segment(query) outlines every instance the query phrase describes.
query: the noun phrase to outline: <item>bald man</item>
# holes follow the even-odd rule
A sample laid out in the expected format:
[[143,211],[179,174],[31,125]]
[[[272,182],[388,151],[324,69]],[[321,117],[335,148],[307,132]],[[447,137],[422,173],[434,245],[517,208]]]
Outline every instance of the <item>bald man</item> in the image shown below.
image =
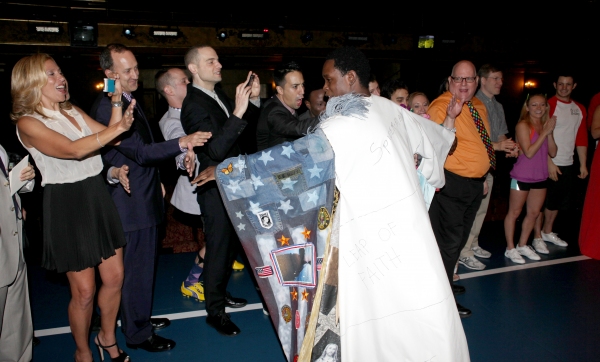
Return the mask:
[[[487,192],[486,175],[495,165],[495,157],[489,134],[490,129],[486,107],[481,101],[474,97],[478,83],[478,78],[474,64],[464,60],[456,63],[448,79],[449,87],[447,91],[431,103],[428,111],[432,121],[441,124],[450,120],[455,120],[457,147],[453,153],[447,157],[444,167],[446,184],[433,198],[429,212],[431,223],[440,251],[449,282],[455,294],[465,293],[464,287],[453,284],[453,271],[461,250],[466,243],[478,209],[484,196]],[[471,316],[471,311],[457,303],[459,313],[462,318]]]

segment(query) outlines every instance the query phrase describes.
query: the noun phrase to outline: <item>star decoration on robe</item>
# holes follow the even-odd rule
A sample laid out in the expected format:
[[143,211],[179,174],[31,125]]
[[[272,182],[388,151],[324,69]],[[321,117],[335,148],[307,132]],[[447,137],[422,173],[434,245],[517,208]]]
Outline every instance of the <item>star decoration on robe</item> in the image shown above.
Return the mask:
[[288,245],[289,245],[289,242],[290,238],[286,238],[283,234],[280,239],[276,239],[281,243],[281,246]]
[[265,152],[263,151],[260,158],[257,158],[262,161],[263,161],[264,165],[266,165],[268,161],[272,161],[275,159],[270,156],[271,152],[272,151]]
[[251,200],[250,203],[250,211],[256,214],[257,213],[261,211],[264,211],[260,208],[260,204],[258,203],[253,203]]
[[240,171],[238,172],[242,172],[245,167],[246,169],[245,160],[240,158],[234,166],[235,167]]
[[322,169],[317,167],[316,163],[313,168],[308,170],[311,174],[311,179],[314,177],[318,177],[316,178],[320,179],[320,172],[324,170]]
[[252,174],[251,177],[251,181],[256,191],[259,186],[264,186],[264,184],[261,180],[261,178],[260,176],[256,176]]
[[294,289],[296,288],[292,288],[292,291],[290,292],[292,299],[293,300],[297,300],[298,294],[298,292]]
[[283,151],[282,151],[281,155],[286,155],[288,158],[289,159],[292,153],[296,153],[293,149],[291,145],[289,146],[282,146]]
[[317,190],[314,190],[312,193],[308,194],[308,198],[307,203],[309,202],[313,202],[316,206],[319,196],[318,198]]
[[299,181],[290,180],[292,179],[288,177],[288,178],[281,180],[281,181],[283,185],[282,189],[286,189],[287,188],[293,191],[294,190],[293,185]]
[[309,239],[310,237],[311,231],[309,230],[305,227],[303,232],[301,233],[304,235],[305,239]]
[[226,186],[231,190],[231,192],[235,193],[236,190],[240,190],[241,192],[241,189],[239,185],[239,180],[236,181],[230,180],[230,184]]
[[308,301],[308,298],[309,294],[305,289],[302,293],[302,300]]
[[237,225],[238,229],[238,231],[242,231],[243,229],[245,232],[245,227],[246,225],[242,223],[241,223]]
[[244,218],[243,217],[243,215],[241,211],[237,211],[239,212],[236,212],[236,217],[238,217],[240,219]]
[[287,201],[280,200],[281,205],[278,208],[278,209],[283,210],[286,215],[289,210],[294,209],[294,207],[290,205],[291,201],[292,200],[285,200]]

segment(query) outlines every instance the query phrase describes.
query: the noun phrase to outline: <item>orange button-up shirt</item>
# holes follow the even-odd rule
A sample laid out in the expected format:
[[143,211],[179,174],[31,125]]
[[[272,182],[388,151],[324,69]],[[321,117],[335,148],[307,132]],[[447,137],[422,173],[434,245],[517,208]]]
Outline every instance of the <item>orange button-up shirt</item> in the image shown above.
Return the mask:
[[[457,143],[457,147],[453,154],[448,156],[445,163],[444,168],[451,172],[461,176],[474,178],[483,177],[489,170],[490,164],[486,148],[481,138],[467,105],[465,104],[455,121]],[[446,117],[448,105],[452,97],[451,93],[447,91],[432,102],[427,112],[430,116],[430,119],[435,122],[441,124]],[[490,129],[486,107],[481,101],[474,97],[471,101],[481,117],[489,135]]]

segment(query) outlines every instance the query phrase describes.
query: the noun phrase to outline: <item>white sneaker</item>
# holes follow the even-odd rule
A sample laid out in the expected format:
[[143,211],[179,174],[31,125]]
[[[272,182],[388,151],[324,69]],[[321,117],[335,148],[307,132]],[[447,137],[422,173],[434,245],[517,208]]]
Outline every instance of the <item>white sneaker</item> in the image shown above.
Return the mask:
[[526,262],[525,261],[518,252],[515,247],[514,249],[508,250],[508,248],[505,252],[505,257],[509,258],[512,262],[520,264],[524,264]]
[[489,258],[491,257],[491,253],[490,252],[485,250],[478,246],[476,246],[471,249],[474,253],[474,255],[480,258]]
[[533,247],[537,253],[542,254],[549,254],[549,251],[545,243],[542,238],[534,238],[532,243]]
[[552,232],[548,234],[541,232],[542,239],[546,241],[550,242],[558,246],[564,247],[568,246],[568,243],[558,237],[556,233]]
[[537,255],[533,248],[528,245],[526,245],[522,247],[518,246],[515,248],[518,252],[520,254],[532,260],[536,260],[536,261],[541,259],[539,255]]

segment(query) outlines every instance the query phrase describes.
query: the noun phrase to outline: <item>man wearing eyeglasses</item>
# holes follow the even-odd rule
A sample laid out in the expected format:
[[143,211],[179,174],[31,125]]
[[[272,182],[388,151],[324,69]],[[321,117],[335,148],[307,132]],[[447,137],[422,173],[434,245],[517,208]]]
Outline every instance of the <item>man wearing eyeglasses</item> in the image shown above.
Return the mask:
[[[449,79],[449,90],[433,101],[429,108],[430,119],[442,126],[446,120],[455,120],[455,127],[457,146],[453,154],[448,156],[444,165],[445,185],[433,198],[429,212],[430,219],[446,272],[454,294],[462,294],[465,290],[463,286],[453,285],[452,279],[454,267],[459,257],[460,252],[466,243],[478,209],[487,190],[486,175],[491,167],[495,167],[495,157],[489,134],[488,114],[484,104],[474,96],[477,88],[478,77],[473,63],[463,60],[454,65]],[[471,311],[457,303],[458,312],[462,318],[471,316]]]
[[[500,93],[503,83],[503,75],[500,69],[490,64],[486,64],[481,66],[478,72],[480,87],[475,96],[475,97],[483,102],[488,112],[490,128],[490,137],[495,151],[504,151],[508,157],[514,157],[518,156],[518,150],[514,141],[506,136],[508,132],[503,106],[494,97]],[[460,253],[459,259],[459,263],[470,269],[477,270],[483,270],[486,266],[478,260],[475,256],[482,258],[489,258],[492,254],[480,247],[478,237],[488,209],[494,179],[493,175],[490,171],[485,178],[488,186],[488,193],[484,197],[478,210],[466,244]]]

